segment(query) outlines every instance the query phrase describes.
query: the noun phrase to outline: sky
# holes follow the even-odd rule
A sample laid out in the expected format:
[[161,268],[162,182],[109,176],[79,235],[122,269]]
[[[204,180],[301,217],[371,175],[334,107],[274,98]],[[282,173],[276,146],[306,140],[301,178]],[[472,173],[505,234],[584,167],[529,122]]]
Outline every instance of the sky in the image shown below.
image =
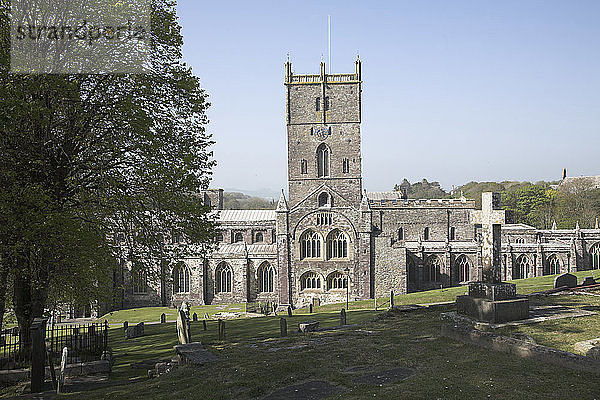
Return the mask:
[[430,1],[215,1],[179,0],[178,13],[184,39],[184,61],[191,66],[210,98],[208,131],[213,134],[215,166],[212,186],[272,196],[287,186],[287,167],[283,65],[289,52],[295,74],[318,73],[322,56],[328,62],[327,15],[332,16],[332,73],[352,73],[357,53],[363,62],[362,135],[363,187],[370,191],[386,191],[402,181],[438,180],[445,189],[472,181],[537,180],[559,180],[565,167],[569,176],[600,174],[600,1],[571,1]]

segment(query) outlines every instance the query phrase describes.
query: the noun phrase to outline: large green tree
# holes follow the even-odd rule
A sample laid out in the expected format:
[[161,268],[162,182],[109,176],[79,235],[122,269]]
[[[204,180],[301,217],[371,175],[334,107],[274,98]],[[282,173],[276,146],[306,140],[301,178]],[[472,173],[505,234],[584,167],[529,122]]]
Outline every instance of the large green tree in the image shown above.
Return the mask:
[[[182,38],[177,20],[175,0],[152,0],[149,73],[144,74],[106,75],[43,75],[9,74],[9,1],[0,0],[2,12],[0,23],[0,244],[1,274],[5,274],[13,289],[12,300],[24,341],[29,339],[29,327],[34,317],[41,316],[50,301],[80,300],[88,301],[109,295],[112,272],[123,253],[139,267],[151,272],[160,260],[173,260],[191,252],[202,253],[210,247],[215,230],[207,207],[203,205],[197,193],[208,185],[213,161],[209,152],[210,136],[205,132],[207,97],[198,80],[181,60]],[[184,235],[189,246],[165,246],[165,238],[174,235]],[[124,233],[125,245],[117,245],[113,239],[117,233]]]

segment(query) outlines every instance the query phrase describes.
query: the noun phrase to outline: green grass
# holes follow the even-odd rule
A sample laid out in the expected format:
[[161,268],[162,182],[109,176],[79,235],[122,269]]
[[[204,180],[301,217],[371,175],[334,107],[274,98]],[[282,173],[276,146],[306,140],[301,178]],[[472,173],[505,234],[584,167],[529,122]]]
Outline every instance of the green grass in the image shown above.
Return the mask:
[[[349,311],[348,323],[359,323],[358,327],[341,330],[302,335],[295,334],[279,339],[279,318],[267,317],[227,321],[227,339],[222,343],[216,340],[216,323],[208,322],[208,332],[201,331],[201,323],[192,324],[192,335],[221,359],[217,362],[201,368],[182,368],[155,379],[138,378],[127,383],[99,390],[69,394],[64,397],[79,399],[109,398],[114,399],[258,399],[279,388],[313,379],[326,380],[346,388],[346,392],[331,399],[402,399],[472,399],[491,398],[514,399],[596,399],[600,390],[599,377],[500,353],[496,353],[440,337],[440,309],[425,309],[406,313],[398,312]],[[111,329],[111,339],[117,356],[113,379],[130,379],[146,373],[132,368],[128,365],[143,358],[171,357],[176,337],[174,324],[148,326],[145,337],[124,341],[121,329]],[[358,384],[353,381],[353,375],[345,372],[349,368],[358,366],[377,371],[399,366],[413,368],[416,374],[406,380],[383,386]],[[326,325],[337,325],[338,313],[321,313],[310,316]],[[290,328],[307,316],[296,315],[288,320]]]
[[[164,312],[168,321],[176,321],[177,309],[166,307],[143,307],[134,309],[120,310],[108,313],[98,318],[101,321],[107,320],[111,324],[121,323],[127,320],[130,325],[141,322],[160,322],[160,316]],[[197,313],[199,319],[203,319],[206,313],[211,319],[215,313],[224,312],[245,312],[245,304],[240,304],[207,305],[203,306],[192,306],[189,314]]]

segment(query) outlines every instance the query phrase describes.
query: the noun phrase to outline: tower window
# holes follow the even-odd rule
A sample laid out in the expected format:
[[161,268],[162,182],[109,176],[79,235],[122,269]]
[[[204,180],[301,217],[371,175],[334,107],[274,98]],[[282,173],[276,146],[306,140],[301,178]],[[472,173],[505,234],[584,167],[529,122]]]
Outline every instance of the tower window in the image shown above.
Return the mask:
[[398,230],[398,240],[404,240],[404,232],[402,227],[401,226]]
[[348,158],[344,158],[343,161],[343,173],[349,173],[349,162],[350,162]]
[[455,227],[451,227],[450,230],[450,240],[456,240],[456,231]]
[[320,97],[317,97],[316,100],[315,105],[316,111],[320,111]]
[[324,97],[324,103],[323,107],[325,111],[328,111],[330,107],[330,103],[328,95],[327,97]]
[[307,160],[303,159],[302,161],[301,159],[301,174],[307,174]]
[[323,142],[317,149],[318,177],[329,177],[329,149]]
[[427,226],[424,230],[424,234],[423,236],[425,241],[429,240],[430,234],[429,228]]
[[318,206],[321,207],[329,206],[333,205],[331,203],[329,194],[327,192],[323,192],[319,195],[318,200]]

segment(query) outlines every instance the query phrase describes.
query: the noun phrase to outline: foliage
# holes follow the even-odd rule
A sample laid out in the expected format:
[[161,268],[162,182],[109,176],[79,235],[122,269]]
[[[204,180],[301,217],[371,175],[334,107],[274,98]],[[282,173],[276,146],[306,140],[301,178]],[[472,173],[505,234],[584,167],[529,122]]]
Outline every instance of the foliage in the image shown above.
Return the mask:
[[275,209],[277,204],[273,200],[269,200],[264,198],[252,196],[237,192],[224,192],[224,209],[247,209],[251,210],[266,209]]
[[394,190],[400,192],[408,198],[413,199],[431,199],[446,198],[450,196],[440,186],[439,182],[436,181],[432,182],[428,182],[426,178],[420,182],[416,182],[412,184],[405,178],[402,183],[394,185]]

